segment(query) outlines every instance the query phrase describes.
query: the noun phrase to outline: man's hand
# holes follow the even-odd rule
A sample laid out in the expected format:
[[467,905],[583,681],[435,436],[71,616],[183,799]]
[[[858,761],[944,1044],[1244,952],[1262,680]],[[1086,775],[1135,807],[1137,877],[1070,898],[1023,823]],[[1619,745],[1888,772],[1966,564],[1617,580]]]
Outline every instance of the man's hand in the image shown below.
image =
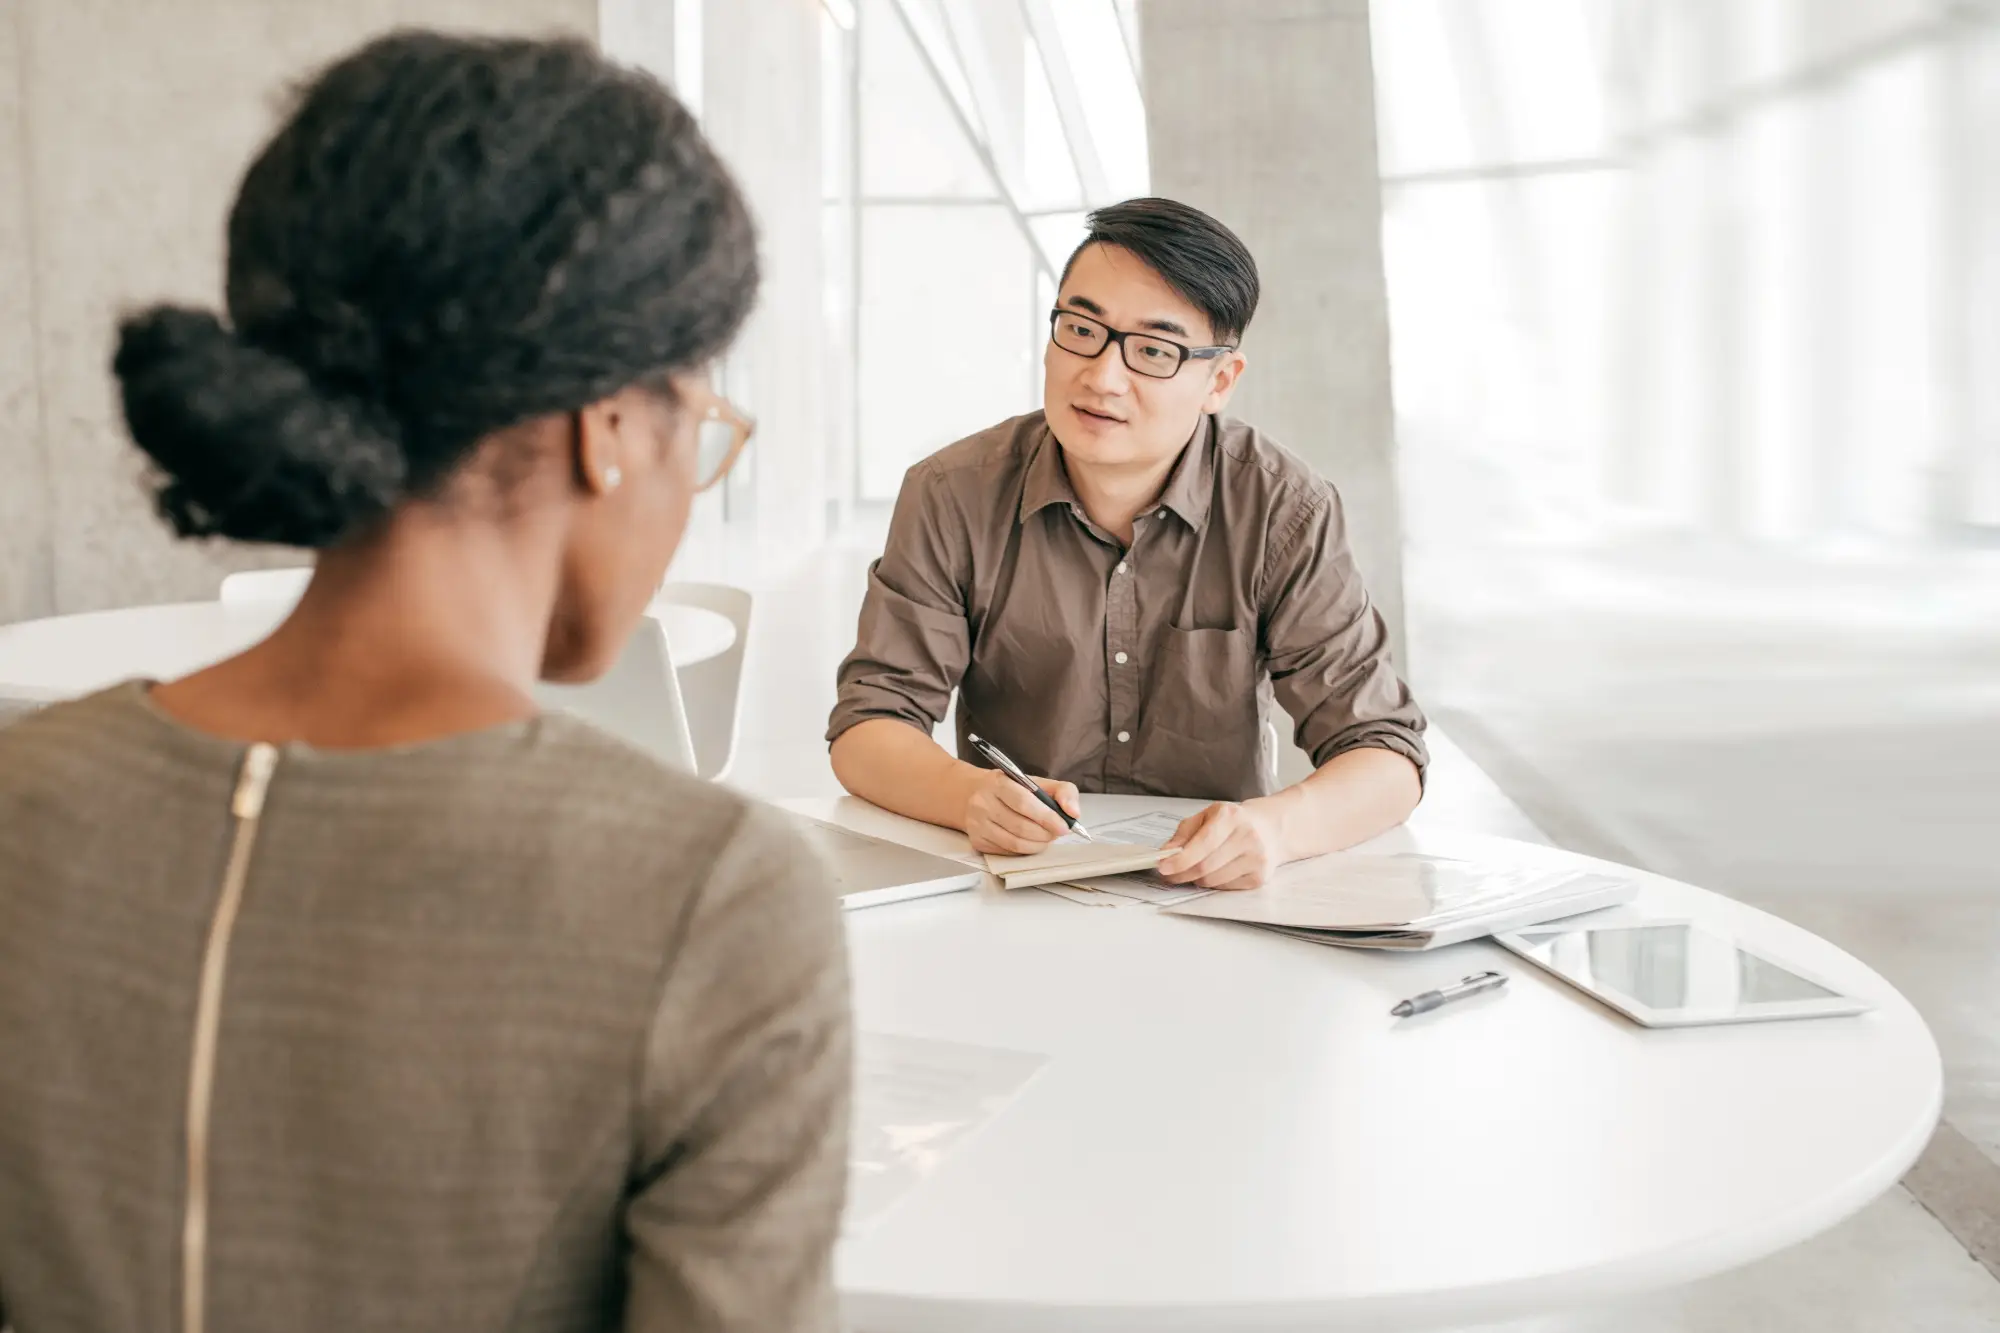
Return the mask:
[[1235,890],[1260,887],[1286,859],[1280,822],[1276,814],[1255,802],[1214,804],[1182,822],[1165,846],[1170,853],[1159,862],[1159,875],[1170,882],[1206,888]]
[[[1023,787],[999,771],[980,770],[967,798],[962,825],[975,850],[983,854],[1026,855],[1041,851],[1069,831],[1064,822]],[[1034,779],[1074,818],[1081,814],[1077,789],[1070,783],[1038,778]]]

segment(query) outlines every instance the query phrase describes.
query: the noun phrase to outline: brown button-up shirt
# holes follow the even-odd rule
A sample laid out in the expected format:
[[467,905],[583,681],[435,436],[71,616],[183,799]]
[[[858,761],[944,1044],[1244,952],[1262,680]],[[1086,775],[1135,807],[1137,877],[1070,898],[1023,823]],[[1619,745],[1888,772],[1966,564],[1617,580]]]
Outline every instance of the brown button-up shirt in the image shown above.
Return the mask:
[[897,718],[929,733],[958,689],[958,753],[974,763],[968,732],[989,739],[1029,772],[1070,781],[1085,791],[1238,800],[1272,791],[1276,767],[1266,724],[1275,701],[1295,720],[1295,740],[1318,765],[1351,748],[1386,747],[1425,767],[1424,718],[1389,660],[1388,635],[1354,568],[1338,495],[1306,463],[1239,421],[1210,417],[1197,429],[1153,510],[1138,517],[1129,549],[1087,517],[1070,483],[1060,448],[1037,411],[964,439],[912,468],[901,490],[883,556],[872,566],[855,649],[842,666],[828,740],[871,718]]

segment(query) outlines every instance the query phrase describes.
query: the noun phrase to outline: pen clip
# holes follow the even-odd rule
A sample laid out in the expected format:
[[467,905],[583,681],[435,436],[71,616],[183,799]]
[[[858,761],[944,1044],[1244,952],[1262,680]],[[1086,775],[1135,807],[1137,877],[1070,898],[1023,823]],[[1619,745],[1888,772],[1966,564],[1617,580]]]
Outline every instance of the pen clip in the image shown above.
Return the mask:
[[968,735],[968,741],[981,755],[986,758],[997,768],[1019,781],[1034,786],[1025,773],[1007,756],[991,743],[976,735]]

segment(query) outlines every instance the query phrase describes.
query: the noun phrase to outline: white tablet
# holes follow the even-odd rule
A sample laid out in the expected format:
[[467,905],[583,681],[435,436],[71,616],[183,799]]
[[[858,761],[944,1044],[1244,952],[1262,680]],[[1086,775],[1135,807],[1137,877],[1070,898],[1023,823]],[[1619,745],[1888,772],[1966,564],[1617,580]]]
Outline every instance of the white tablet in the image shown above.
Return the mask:
[[1778,962],[1712,929],[1682,920],[1651,920],[1621,924],[1539,928],[1494,936],[1498,943],[1643,1025],[1660,1028],[1857,1014],[1873,1006],[1800,969]]

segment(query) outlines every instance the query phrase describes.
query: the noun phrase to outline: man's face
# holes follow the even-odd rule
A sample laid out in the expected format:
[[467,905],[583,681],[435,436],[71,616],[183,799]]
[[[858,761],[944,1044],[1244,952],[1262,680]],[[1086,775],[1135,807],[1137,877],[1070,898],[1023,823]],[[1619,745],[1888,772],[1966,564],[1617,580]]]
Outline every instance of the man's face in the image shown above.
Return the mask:
[[[1146,467],[1175,457],[1189,439],[1202,415],[1222,410],[1244,365],[1241,353],[1229,352],[1211,359],[1186,359],[1171,378],[1153,378],[1131,370],[1115,344],[1093,358],[1062,349],[1052,339],[1045,349],[1044,410],[1050,429],[1069,457],[1104,467]],[[1101,243],[1088,246],[1076,258],[1057,298],[1058,309],[1086,316],[1110,328],[1200,348],[1218,342],[1209,320],[1131,251]]]

